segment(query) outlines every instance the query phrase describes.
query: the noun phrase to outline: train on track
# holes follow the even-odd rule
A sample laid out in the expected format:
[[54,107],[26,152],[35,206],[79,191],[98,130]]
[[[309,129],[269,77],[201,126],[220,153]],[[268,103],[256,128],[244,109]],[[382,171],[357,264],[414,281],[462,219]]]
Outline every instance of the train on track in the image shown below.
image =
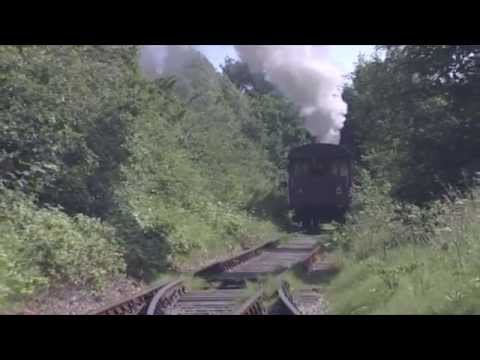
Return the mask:
[[317,229],[320,223],[333,221],[342,222],[351,202],[352,170],[352,156],[346,148],[340,145],[313,143],[294,148],[289,152],[288,177],[288,188],[289,206],[294,212],[293,221],[301,223],[306,230]]

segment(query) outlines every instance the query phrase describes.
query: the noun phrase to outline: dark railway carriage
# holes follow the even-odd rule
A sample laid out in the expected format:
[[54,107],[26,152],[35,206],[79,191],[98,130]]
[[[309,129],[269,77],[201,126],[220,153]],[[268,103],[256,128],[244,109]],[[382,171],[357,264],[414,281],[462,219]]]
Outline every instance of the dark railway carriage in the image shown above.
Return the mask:
[[291,150],[289,156],[289,180],[288,187],[290,208],[294,210],[294,220],[301,222],[305,228],[317,227],[320,222],[326,222],[334,220],[341,221],[351,202],[351,185],[352,179],[351,172],[351,155],[343,146],[328,144],[315,143],[298,147]]

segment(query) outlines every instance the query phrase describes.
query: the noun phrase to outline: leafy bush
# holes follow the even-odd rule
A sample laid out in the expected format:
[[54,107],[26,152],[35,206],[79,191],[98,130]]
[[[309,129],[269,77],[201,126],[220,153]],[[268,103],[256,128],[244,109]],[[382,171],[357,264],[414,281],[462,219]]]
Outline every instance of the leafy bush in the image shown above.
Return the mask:
[[353,192],[352,212],[348,215],[348,225],[342,228],[335,236],[334,240],[340,244],[343,249],[357,259],[361,260],[366,258],[378,251],[381,248],[384,253],[388,247],[393,245],[397,239],[400,224],[396,217],[396,212],[398,205],[388,196],[391,188],[388,182],[379,183],[372,178],[368,171],[359,168],[359,173],[357,181],[354,185]]
[[0,178],[8,187],[39,195],[39,202],[62,206],[68,214],[82,213],[93,217],[104,217],[111,208],[112,183],[117,182],[118,166],[129,153],[122,145],[125,137],[126,125],[136,115],[135,101],[143,94],[142,81],[136,66],[137,53],[135,47],[91,46],[1,46],[0,51]]
[[1,225],[4,230],[0,242],[0,269],[8,269],[0,275],[3,295],[30,293],[41,286],[63,283],[101,286],[109,276],[124,269],[130,274],[144,278],[177,265],[180,258],[208,257],[218,250],[230,251],[248,241],[264,237],[275,229],[270,219],[284,215],[285,193],[280,193],[277,185],[284,174],[285,156],[289,147],[307,139],[298,111],[264,82],[262,96],[254,97],[242,92],[227,75],[218,73],[201,54],[193,52],[187,61],[172,74],[153,81],[142,76],[138,64],[138,46],[5,46],[0,48],[0,180],[9,190],[2,189]]
[[352,75],[352,83],[346,87],[344,94],[349,109],[346,124],[350,134],[350,145],[359,156],[372,155],[371,161],[362,161],[362,165],[388,179],[397,198],[418,204],[441,198],[445,191],[443,184],[447,183],[465,189],[470,185],[474,173],[479,170],[479,144],[480,128],[479,124],[480,108],[478,100],[480,86],[480,45],[393,45],[379,47],[379,51],[370,59],[360,59]]
[[421,208],[408,204],[397,204],[389,197],[383,184],[376,184],[366,172],[362,172],[362,188],[356,188],[356,199],[363,201],[354,211],[347,223],[335,236],[336,243],[342,246],[341,254],[345,270],[330,284],[330,295],[335,312],[353,314],[463,314],[480,313],[479,291],[480,287],[480,227],[480,191],[474,190],[466,197],[458,193],[451,193],[443,199],[430,204],[428,208]]
[[69,217],[58,208],[39,209],[31,198],[19,192],[0,188],[0,300],[10,297],[30,294],[41,286],[64,284],[73,284],[79,286],[101,286],[112,276],[124,270],[124,265],[119,247],[114,242],[114,233],[112,228],[96,220],[80,215]]
[[195,255],[208,256],[220,249],[232,249],[245,239],[251,237],[258,231],[274,227],[252,216],[251,210],[275,188],[277,172],[260,146],[246,137],[242,130],[242,122],[249,116],[248,101],[228,80],[217,73],[209,63],[193,56],[193,60],[172,78],[175,82],[167,78],[145,84],[145,95],[137,104],[139,110],[135,119],[129,126],[125,144],[130,155],[121,168],[122,183],[116,187],[116,203],[120,210],[108,219],[118,229],[127,253],[130,274],[146,274],[177,266],[180,259]]

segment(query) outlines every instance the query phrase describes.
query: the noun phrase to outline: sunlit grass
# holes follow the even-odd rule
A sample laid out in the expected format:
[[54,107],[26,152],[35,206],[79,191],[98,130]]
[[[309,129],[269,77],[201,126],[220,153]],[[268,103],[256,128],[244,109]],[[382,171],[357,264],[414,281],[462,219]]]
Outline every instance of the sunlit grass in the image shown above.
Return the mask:
[[[462,198],[437,204],[438,213],[432,218],[436,225],[431,233],[424,232],[426,227],[423,223],[412,229],[398,222],[394,223],[390,222],[378,223],[372,212],[367,212],[361,217],[362,227],[346,225],[342,238],[347,237],[350,244],[349,250],[338,252],[343,261],[343,270],[329,285],[327,294],[334,313],[341,314],[475,314],[480,312],[480,210],[478,193],[470,198]],[[368,229],[368,225],[374,223],[378,230],[374,234],[361,229]],[[392,238],[396,241],[392,247]]]

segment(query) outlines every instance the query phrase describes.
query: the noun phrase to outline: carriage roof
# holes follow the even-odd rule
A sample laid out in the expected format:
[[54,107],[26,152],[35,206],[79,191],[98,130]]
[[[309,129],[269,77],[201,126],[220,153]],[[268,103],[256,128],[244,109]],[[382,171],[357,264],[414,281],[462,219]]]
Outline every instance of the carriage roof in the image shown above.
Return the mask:
[[297,147],[291,150],[289,154],[289,161],[293,160],[310,158],[325,159],[350,159],[351,156],[347,149],[340,145],[314,143]]

